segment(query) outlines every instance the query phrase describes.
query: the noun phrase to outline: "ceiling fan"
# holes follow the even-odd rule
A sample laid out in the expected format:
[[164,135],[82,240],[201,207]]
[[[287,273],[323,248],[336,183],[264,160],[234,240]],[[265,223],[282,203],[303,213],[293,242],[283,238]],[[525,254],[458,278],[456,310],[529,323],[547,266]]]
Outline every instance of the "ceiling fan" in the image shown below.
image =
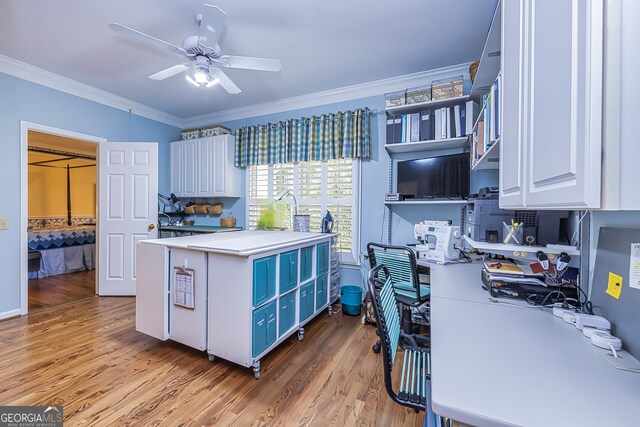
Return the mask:
[[201,86],[210,87],[219,83],[229,94],[236,94],[241,92],[240,88],[219,68],[213,64],[224,67],[276,72],[281,69],[280,60],[275,59],[227,55],[223,55],[218,43],[228,15],[216,6],[206,4],[203,13],[196,14],[195,18],[200,28],[198,34],[189,36],[182,41],[182,48],[154,37],[117,23],[112,23],[108,26],[113,30],[128,38],[183,55],[188,61],[173,66],[148,76],[154,80],[163,80],[193,68],[193,75],[187,74],[186,79],[195,86]]

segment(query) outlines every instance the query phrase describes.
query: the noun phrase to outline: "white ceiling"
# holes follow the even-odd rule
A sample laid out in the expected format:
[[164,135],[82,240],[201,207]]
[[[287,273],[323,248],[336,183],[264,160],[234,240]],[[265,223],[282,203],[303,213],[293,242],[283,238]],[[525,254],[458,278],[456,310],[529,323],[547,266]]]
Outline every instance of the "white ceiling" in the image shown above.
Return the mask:
[[227,94],[220,86],[207,89],[192,87],[181,74],[162,81],[149,80],[146,76],[183,61],[183,57],[125,39],[108,28],[108,23],[117,22],[177,45],[187,36],[198,32],[193,17],[202,8],[203,0],[1,0],[0,5],[0,54],[182,118],[204,115],[328,90],[473,61],[480,56],[497,0],[397,0],[385,3],[360,0],[295,1],[291,0],[227,0],[209,1],[228,13],[227,27],[220,44],[225,54],[279,58],[283,69],[278,73],[231,69],[225,69],[226,74],[244,91],[237,95]]

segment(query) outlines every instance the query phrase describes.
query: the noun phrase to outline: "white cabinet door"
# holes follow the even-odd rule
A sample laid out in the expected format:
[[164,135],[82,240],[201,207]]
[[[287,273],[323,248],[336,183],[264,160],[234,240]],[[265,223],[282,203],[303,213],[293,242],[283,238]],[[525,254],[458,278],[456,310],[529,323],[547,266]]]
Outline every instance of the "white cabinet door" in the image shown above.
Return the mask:
[[169,249],[164,246],[140,243],[136,247],[137,258],[136,291],[136,330],[164,341],[170,338],[169,327],[169,276],[168,272],[169,264]]
[[526,150],[524,154],[526,183],[525,205],[529,208],[598,208],[600,204],[601,165],[602,61],[603,21],[603,0],[530,0],[525,2],[527,18],[527,27],[529,76],[524,86],[529,98],[525,103],[528,109],[525,130]]
[[196,163],[197,155],[197,140],[192,140],[182,141],[183,147],[183,163],[182,161],[184,178],[183,185],[183,190],[182,197],[197,197],[197,161]]
[[208,197],[212,196],[214,192],[212,186],[213,183],[212,174],[213,165],[212,158],[213,138],[202,138],[197,140],[197,160],[196,158],[197,166],[197,197]]
[[183,181],[183,163],[182,150],[183,146],[182,141],[178,141],[170,143],[170,193],[172,193],[179,197],[182,196],[183,189],[182,185]]
[[234,147],[235,139],[230,134],[213,137],[212,159],[211,163],[213,167],[212,173],[213,177],[213,195],[217,197],[240,197],[240,184],[242,171],[234,166]]
[[501,67],[502,79],[501,104],[503,109],[501,125],[500,166],[500,200],[500,208],[524,208],[524,194],[522,182],[524,178],[523,165],[524,121],[525,117],[524,108],[524,75],[526,68],[524,62],[524,28],[524,8],[521,1],[505,1],[501,6],[502,10],[501,47]]

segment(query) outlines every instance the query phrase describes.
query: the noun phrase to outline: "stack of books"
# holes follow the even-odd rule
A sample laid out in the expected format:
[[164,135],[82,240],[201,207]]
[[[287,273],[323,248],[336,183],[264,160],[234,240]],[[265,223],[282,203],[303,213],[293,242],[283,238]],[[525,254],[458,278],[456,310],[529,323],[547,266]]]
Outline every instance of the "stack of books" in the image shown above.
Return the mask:
[[473,154],[474,163],[483,156],[486,152],[500,137],[500,127],[502,119],[502,114],[500,102],[501,80],[501,75],[499,74],[488,93],[483,98],[483,108],[480,119],[477,124],[473,132],[473,142],[471,146]]

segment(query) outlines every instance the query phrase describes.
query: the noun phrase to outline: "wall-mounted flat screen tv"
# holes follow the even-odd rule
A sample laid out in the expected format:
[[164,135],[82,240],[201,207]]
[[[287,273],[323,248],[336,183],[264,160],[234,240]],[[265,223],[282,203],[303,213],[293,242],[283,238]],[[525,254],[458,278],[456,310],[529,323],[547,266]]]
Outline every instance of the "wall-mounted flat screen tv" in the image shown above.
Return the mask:
[[397,191],[407,198],[426,199],[466,199],[470,193],[470,159],[468,153],[405,161],[399,161],[397,165]]

